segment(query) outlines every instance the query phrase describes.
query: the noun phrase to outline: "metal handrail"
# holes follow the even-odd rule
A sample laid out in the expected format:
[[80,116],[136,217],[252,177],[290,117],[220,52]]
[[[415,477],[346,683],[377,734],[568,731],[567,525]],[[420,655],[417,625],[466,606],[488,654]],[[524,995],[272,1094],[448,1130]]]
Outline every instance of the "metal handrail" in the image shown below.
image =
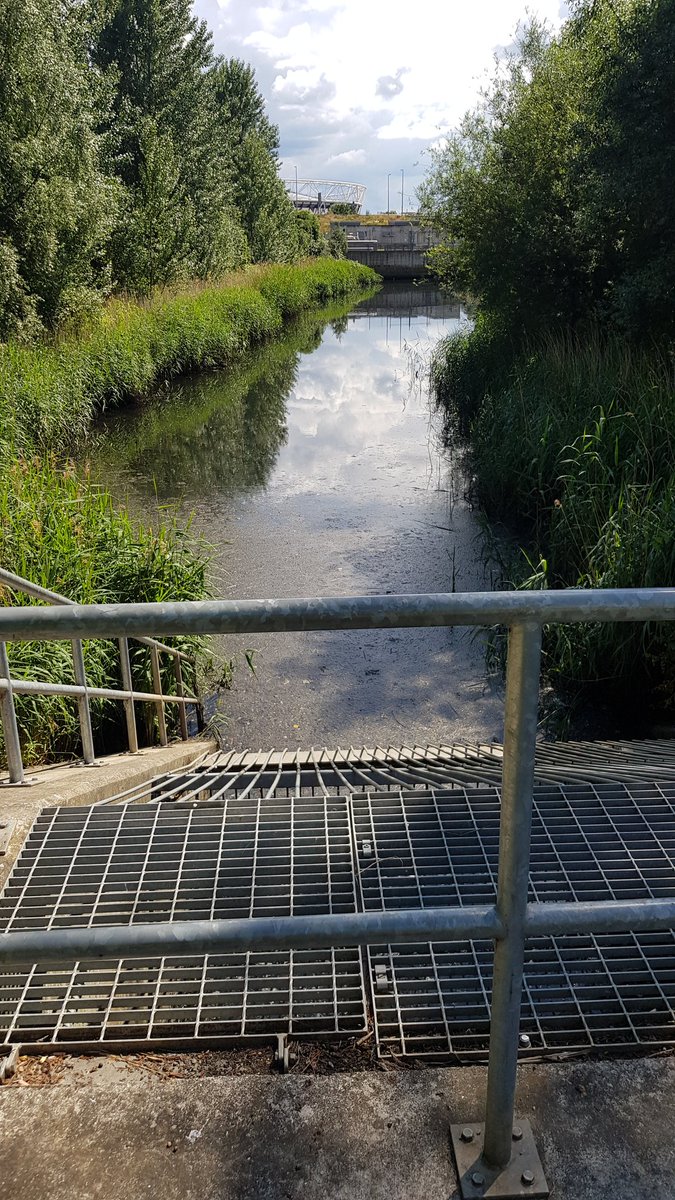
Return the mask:
[[[181,661],[194,665],[195,657],[151,637],[132,635],[132,639],[149,648],[154,691],[150,692],[134,689],[127,637],[118,638],[123,684],[123,689],[91,687],[87,682],[82,639],[72,637],[73,667],[76,684],[62,684],[12,678],[5,643],[0,643],[0,721],[2,725],[9,771],[9,783],[20,784],[25,780],[20,741],[13,700],[14,695],[52,695],[71,696],[77,699],[83,758],[85,765],[95,765],[96,761],[91,720],[90,699],[95,698],[118,700],[124,703],[129,751],[138,752],[138,737],[134,702],[153,703],[156,709],[159,744],[163,746],[168,744],[165,709],[167,703],[178,705],[181,736],[184,741],[188,738],[186,706],[200,704],[197,697],[184,691]],[[0,585],[55,606],[70,608],[77,607],[77,602],[0,567]],[[163,692],[161,681],[160,654],[167,654],[173,659],[177,695]]]
[[[9,640],[182,634],[506,624],[509,628],[506,682],[497,897],[495,905],[305,916],[162,923],[147,925],[20,931],[0,934],[0,963],[9,966],[35,961],[92,960],[103,958],[282,949],[405,941],[495,938],[485,1122],[481,1152],[470,1178],[462,1174],[459,1146],[464,1134],[453,1127],[453,1142],[463,1195],[475,1197],[503,1180],[491,1194],[504,1197],[524,1195],[536,1176],[529,1169],[522,1174],[523,1188],[512,1183],[514,1113],[525,938],[556,934],[621,932],[675,928],[675,897],[634,901],[528,903],[528,891],[542,629],[544,623],[675,620],[675,589],[620,589],[591,591],[477,593],[253,601],[0,609],[0,676],[5,674],[2,655]],[[529,1152],[540,1173],[537,1195],[548,1194],[533,1144]],[[4,693],[2,716],[6,717],[11,688]]]
[[[12,590],[18,592],[59,605],[76,606],[77,602],[59,593],[52,591],[1,568],[0,569],[0,584],[4,584]],[[132,639],[144,645],[154,648],[194,664],[194,656],[150,637],[140,637]]]

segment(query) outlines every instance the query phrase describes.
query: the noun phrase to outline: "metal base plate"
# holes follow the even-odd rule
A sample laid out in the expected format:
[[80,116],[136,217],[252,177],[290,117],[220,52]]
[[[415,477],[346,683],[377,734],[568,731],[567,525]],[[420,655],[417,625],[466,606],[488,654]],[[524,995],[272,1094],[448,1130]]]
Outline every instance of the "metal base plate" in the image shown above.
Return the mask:
[[496,1169],[489,1166],[482,1160],[484,1125],[477,1123],[452,1124],[450,1131],[459,1187],[463,1200],[514,1200],[521,1197],[543,1200],[549,1196],[549,1189],[546,1182],[529,1121],[518,1119],[514,1125],[514,1135],[511,1161],[505,1168]]

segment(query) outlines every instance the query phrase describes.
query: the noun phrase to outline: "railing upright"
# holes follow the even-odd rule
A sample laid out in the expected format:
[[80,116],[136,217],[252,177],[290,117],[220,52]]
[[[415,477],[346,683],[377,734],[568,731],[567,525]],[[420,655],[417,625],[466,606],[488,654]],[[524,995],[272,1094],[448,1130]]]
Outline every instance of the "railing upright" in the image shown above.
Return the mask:
[[[174,661],[176,684],[176,691],[178,696],[183,698],[185,694],[183,680],[180,654],[174,654]],[[188,728],[186,708],[182,703],[179,707],[179,717],[181,736],[182,740],[188,740]]]
[[[86,694],[77,698],[84,764],[89,765],[95,765],[95,756],[89,695]],[[75,638],[72,642],[74,676],[76,684],[87,689],[87,680],[82,641]]]
[[120,637],[118,641],[120,653],[122,683],[124,691],[131,694],[123,700],[125,711],[129,752],[134,753],[138,752],[138,741],[133,691],[133,684],[128,641],[127,637]]
[[541,627],[537,624],[520,624],[511,628],[509,635],[505,706],[505,720],[500,827],[497,908],[506,932],[495,943],[484,1148],[485,1159],[491,1165],[503,1167],[511,1158],[524,959],[525,925],[528,890],[541,648]]
[[506,684],[497,895],[497,913],[504,931],[494,942],[490,1034],[484,1127],[452,1126],[451,1132],[462,1197],[469,1198],[488,1196],[510,1198],[522,1195],[548,1196],[548,1189],[528,1122],[514,1122],[525,947],[542,635],[541,624],[527,621],[512,625],[509,630]]
[[14,705],[12,685],[7,650],[5,642],[0,641],[0,677],[3,681],[2,688],[0,692],[0,710],[10,784],[22,784],[25,780],[19,735]]
[[[153,686],[155,693],[160,694],[162,693],[159,653],[158,648],[153,646],[150,651]],[[166,746],[168,741],[164,702],[160,699],[155,702],[158,724],[159,741],[161,746]]]

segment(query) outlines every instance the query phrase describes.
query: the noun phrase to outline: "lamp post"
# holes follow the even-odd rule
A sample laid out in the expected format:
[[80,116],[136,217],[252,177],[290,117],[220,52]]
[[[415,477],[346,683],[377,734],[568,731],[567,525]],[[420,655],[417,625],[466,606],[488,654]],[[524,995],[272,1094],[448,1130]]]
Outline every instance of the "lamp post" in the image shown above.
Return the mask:
[[391,173],[387,173],[387,214],[389,214],[390,208],[390,181]]
[[404,170],[402,167],[401,172],[401,216],[403,216],[404,210]]
[[296,209],[298,205],[298,168],[295,164],[295,197]]

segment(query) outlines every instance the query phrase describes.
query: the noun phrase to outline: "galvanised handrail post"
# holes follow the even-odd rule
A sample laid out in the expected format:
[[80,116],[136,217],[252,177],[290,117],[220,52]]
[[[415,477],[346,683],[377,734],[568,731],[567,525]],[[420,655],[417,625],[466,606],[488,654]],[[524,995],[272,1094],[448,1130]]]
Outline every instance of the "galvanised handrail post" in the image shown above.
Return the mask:
[[123,702],[125,711],[129,752],[138,753],[138,740],[133,691],[133,684],[128,641],[127,637],[120,637],[118,641],[120,653],[121,671],[123,688],[129,695]]
[[484,1147],[484,1159],[490,1166],[505,1167],[511,1158],[523,971],[530,856],[530,847],[542,633],[540,624],[524,623],[513,626],[509,632],[506,684],[497,907],[505,932],[495,943]]
[[[186,696],[182,677],[181,660],[193,662],[193,657],[177,648],[148,637],[140,636],[136,640],[150,649],[154,694],[134,692],[127,639],[119,640],[123,677],[128,677],[123,691],[131,693],[131,697],[124,695],[117,690],[90,687],[87,681],[82,639],[78,637],[71,638],[75,685],[55,685],[36,681],[9,679],[10,694],[40,695],[57,694],[74,696],[77,700],[84,765],[96,765],[90,702],[93,696],[116,700],[121,698],[124,703],[129,746],[132,752],[138,749],[137,727],[135,718],[134,699],[154,704],[157,712],[159,741],[162,746],[168,745],[166,718],[166,703],[178,703],[181,738],[186,741],[189,736],[185,701],[194,703],[199,714],[199,697]],[[71,599],[6,570],[0,566],[0,585],[5,585],[15,592],[21,593],[52,605],[74,608],[78,605]],[[161,692],[160,653],[166,653],[173,659],[177,687],[175,696]],[[16,745],[13,754],[16,775],[20,756],[20,745],[17,734]],[[3,711],[0,707],[0,720],[4,720]]]
[[[158,731],[159,741],[161,746],[166,746],[168,741],[164,702],[161,699],[155,702],[158,725]],[[150,651],[151,659],[151,666],[154,692],[161,694],[162,690],[159,652],[156,647],[152,647]]]
[[5,642],[0,641],[0,677],[3,681],[0,693],[0,712],[10,784],[23,784],[25,780],[20,741],[14,704],[9,661]]
[[[89,696],[85,690],[85,695],[78,697],[77,702],[84,764],[91,766],[95,764],[95,755]],[[72,642],[74,676],[76,684],[87,689],[87,680],[82,641],[75,638]]]
[[[175,654],[173,658],[176,683],[176,691],[178,696],[183,698],[185,694],[182,675],[181,658],[179,654]],[[188,726],[185,705],[181,704],[179,707],[179,719],[181,735],[182,740],[188,740]]]

